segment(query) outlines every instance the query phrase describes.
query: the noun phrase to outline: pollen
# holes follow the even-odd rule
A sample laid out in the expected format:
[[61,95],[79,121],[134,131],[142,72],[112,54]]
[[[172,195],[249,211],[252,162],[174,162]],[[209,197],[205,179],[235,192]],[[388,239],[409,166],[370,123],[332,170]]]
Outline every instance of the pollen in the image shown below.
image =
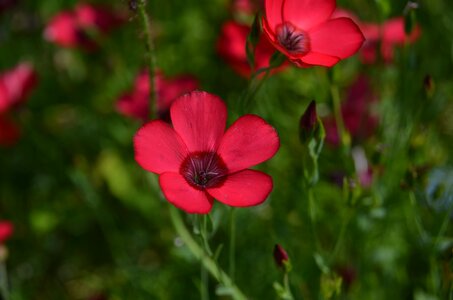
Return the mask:
[[300,30],[290,23],[286,22],[277,27],[276,32],[277,30],[277,37],[279,44],[287,50],[291,54],[306,54],[310,49],[310,42],[308,36],[304,31]]
[[197,189],[202,190],[208,188],[221,186],[225,180],[228,171],[225,164],[218,154],[214,152],[196,152],[188,155],[181,165],[180,173],[190,185]]

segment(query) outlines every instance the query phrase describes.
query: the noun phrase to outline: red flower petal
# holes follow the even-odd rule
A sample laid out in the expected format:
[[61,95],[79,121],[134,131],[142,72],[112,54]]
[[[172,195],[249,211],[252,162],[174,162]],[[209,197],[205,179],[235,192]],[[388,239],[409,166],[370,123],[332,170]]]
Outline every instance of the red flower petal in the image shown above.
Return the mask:
[[254,115],[245,115],[238,119],[226,132],[218,149],[218,153],[225,163],[230,173],[245,169],[258,164],[271,158],[277,151],[279,147],[279,139],[276,130],[261,118]]
[[183,142],[176,132],[166,123],[157,119],[146,124],[141,128],[139,130],[134,137],[135,159],[141,167],[148,171],[160,174],[166,172],[179,172],[179,169],[182,162],[187,155],[187,149]]
[[272,177],[262,172],[253,170],[244,170],[228,176],[225,182],[220,187],[210,188],[207,190],[209,194],[219,201],[230,206],[243,207],[259,205],[267,198],[273,187]]
[[7,240],[13,233],[13,225],[11,222],[7,221],[1,221],[0,224],[0,244],[3,244],[5,240]]
[[181,136],[190,152],[205,151],[216,151],[225,129],[227,113],[226,106],[220,98],[214,95],[204,92],[198,91],[194,91],[178,98],[171,107],[171,118],[175,131]]
[[340,61],[339,57],[332,56],[325,54],[313,52],[309,52],[309,53],[302,57],[295,60],[291,60],[297,65],[303,67],[307,65],[316,65],[320,66],[331,67]]
[[290,22],[294,25],[300,29],[307,30],[316,26],[328,20],[334,11],[336,6],[335,0],[284,0],[283,19]]
[[349,18],[338,18],[336,19],[332,19],[322,24],[309,32],[311,45],[311,50],[314,52],[335,56],[343,59],[352,55],[358,51],[364,42],[364,37],[358,26]]
[[270,26],[271,30],[275,32],[275,27],[280,24],[282,23],[283,15],[283,4],[286,0],[265,0],[265,13],[267,21]]
[[213,198],[205,192],[194,188],[188,184],[186,180],[179,173],[165,173],[159,176],[159,183],[164,194],[167,200],[175,206],[189,213],[205,214],[210,212],[213,204]]
[[409,36],[406,36],[404,25],[404,21],[403,17],[398,17],[389,20],[384,23],[383,28],[383,43],[399,44],[401,45],[405,43],[406,41],[411,42],[415,41],[419,37],[420,33],[420,27],[416,26]]

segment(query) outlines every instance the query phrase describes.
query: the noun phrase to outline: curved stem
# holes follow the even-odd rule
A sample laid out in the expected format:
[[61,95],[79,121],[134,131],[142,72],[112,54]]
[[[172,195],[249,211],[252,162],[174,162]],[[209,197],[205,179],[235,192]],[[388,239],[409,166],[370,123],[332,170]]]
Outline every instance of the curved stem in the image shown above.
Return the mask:
[[155,71],[156,67],[156,62],[154,50],[154,45],[151,32],[150,20],[148,15],[146,12],[146,0],[141,0],[138,8],[142,24],[146,37],[146,46],[148,61],[148,67],[150,88],[149,111],[149,116],[151,120],[156,116],[157,112],[157,91]]
[[339,93],[338,87],[332,80],[330,90],[333,104],[335,120],[337,126],[338,134],[340,138],[341,145],[343,149],[349,149],[350,139],[349,135],[346,130],[341,110],[340,98]]
[[229,255],[229,274],[232,280],[234,281],[235,275],[235,249],[236,229],[236,225],[235,214],[236,210],[233,206],[231,209],[230,218],[230,234]]
[[284,287],[286,292],[286,296],[285,294],[287,300],[293,300],[294,298],[291,292],[290,286],[289,283],[289,274],[287,273],[285,273],[284,278]]
[[233,284],[232,280],[230,278],[217,264],[212,258],[208,256],[205,252],[195,241],[185,226],[180,214],[175,207],[170,206],[170,217],[175,229],[188,248],[196,258],[196,259],[200,260],[203,265],[216,280],[221,283],[228,287],[232,298],[238,300],[243,300],[248,299],[237,286]]

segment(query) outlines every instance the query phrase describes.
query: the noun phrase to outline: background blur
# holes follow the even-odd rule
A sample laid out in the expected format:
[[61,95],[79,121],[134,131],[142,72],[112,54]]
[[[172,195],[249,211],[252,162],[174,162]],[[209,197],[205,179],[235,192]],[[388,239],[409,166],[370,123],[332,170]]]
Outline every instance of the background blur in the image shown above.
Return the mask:
[[[296,299],[327,299],[332,285],[342,279],[341,293],[331,297],[339,299],[452,299],[453,193],[452,147],[453,143],[453,1],[432,0],[420,2],[415,13],[421,36],[410,45],[395,48],[393,62],[365,64],[359,54],[338,64],[332,72],[320,67],[298,69],[292,66],[270,77],[257,95],[251,111],[263,117],[278,130],[282,147],[274,158],[259,167],[274,177],[274,190],[269,199],[259,207],[237,210],[237,285],[253,299],[276,299],[272,284],[283,276],[271,257],[274,244],[279,242],[287,251],[292,261],[291,286]],[[0,74],[26,61],[35,67],[38,81],[26,101],[7,115],[21,131],[20,138],[11,145],[0,146],[0,219],[14,223],[14,235],[5,243],[10,251],[6,262],[11,288],[10,299],[199,299],[200,266],[178,238],[168,216],[168,204],[162,197],[154,175],[147,174],[134,162],[132,137],[143,122],[120,114],[115,105],[120,96],[133,89],[134,78],[146,65],[143,29],[139,19],[126,1],[92,1],[122,15],[123,21],[107,33],[87,32],[97,45],[92,49],[61,46],[44,38],[45,25],[62,10],[73,10],[78,2],[66,0],[0,0]],[[189,73],[199,81],[199,88],[218,95],[228,103],[230,124],[237,116],[237,100],[247,86],[247,79],[238,75],[215,50],[223,22],[233,19],[250,24],[254,17],[236,13],[229,0],[148,1],[147,10],[151,18],[158,67],[168,78]],[[331,112],[329,76],[333,76],[344,102],[348,98],[350,86],[360,77],[365,76],[370,85],[364,93],[373,100],[371,109],[377,120],[371,134],[353,139],[353,153],[368,162],[371,182],[350,182],[347,176],[355,160],[342,160],[339,146],[327,142],[319,159],[320,181],[315,187],[314,225],[320,243],[316,247],[312,234],[308,205],[302,183],[304,168],[301,161],[302,146],[298,137],[299,120],[310,100],[317,100],[319,115],[329,122]],[[377,23],[403,14],[406,0],[338,0],[337,5],[349,9],[363,21]],[[227,244],[229,207],[217,203],[212,214],[215,231],[211,240],[212,245]],[[219,263],[227,267],[227,250],[220,254]],[[211,280],[211,292],[214,299],[216,283]],[[335,248],[341,231],[345,239]],[[323,274],[325,264],[330,271]]]

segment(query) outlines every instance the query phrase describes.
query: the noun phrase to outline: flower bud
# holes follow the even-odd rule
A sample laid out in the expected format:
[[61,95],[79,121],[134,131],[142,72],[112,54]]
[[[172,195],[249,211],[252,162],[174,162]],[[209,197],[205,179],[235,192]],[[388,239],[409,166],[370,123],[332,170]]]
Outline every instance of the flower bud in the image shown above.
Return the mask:
[[310,139],[313,135],[316,129],[318,124],[316,109],[316,105],[315,101],[311,101],[311,102],[302,116],[299,123],[300,137],[301,141],[304,143]]
[[11,222],[7,221],[0,221],[0,244],[3,244],[13,233],[13,225]]
[[286,271],[284,272],[289,272],[290,267],[288,254],[282,246],[278,244],[277,243],[274,247],[274,249],[273,253],[275,262],[279,268],[281,268]]

